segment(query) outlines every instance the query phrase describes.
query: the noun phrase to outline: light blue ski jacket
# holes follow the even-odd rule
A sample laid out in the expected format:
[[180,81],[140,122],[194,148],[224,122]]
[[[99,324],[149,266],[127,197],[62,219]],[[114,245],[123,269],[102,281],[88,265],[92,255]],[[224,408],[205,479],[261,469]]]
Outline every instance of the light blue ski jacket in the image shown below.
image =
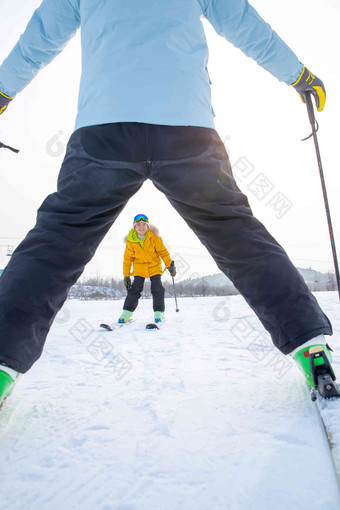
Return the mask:
[[[207,68],[208,58],[208,49],[201,18],[203,14],[218,33],[257,62],[280,80],[290,84],[298,78],[303,67],[294,53],[249,4],[247,0],[44,0],[34,13],[24,32],[10,54],[0,68],[0,91],[12,97],[22,90],[44,66],[60,53],[81,26],[82,68],[76,124],[76,129],[85,126],[116,122],[130,121],[169,125],[188,125],[214,128],[214,115],[211,104],[210,81]],[[235,75],[237,69],[229,72]]]

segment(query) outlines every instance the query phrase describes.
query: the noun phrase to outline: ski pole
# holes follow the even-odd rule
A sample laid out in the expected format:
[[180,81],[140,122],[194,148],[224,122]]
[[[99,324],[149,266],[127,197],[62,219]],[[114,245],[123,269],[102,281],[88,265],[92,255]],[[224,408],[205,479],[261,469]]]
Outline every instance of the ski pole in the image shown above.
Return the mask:
[[335,243],[333,230],[330,211],[325,182],[319,147],[317,135],[316,133],[317,129],[316,127],[317,123],[315,117],[311,94],[307,92],[306,97],[306,103],[309,119],[312,129],[312,134],[314,142],[320,176],[327,219],[330,238],[332,250],[335,272],[336,279],[339,297],[340,301],[340,275]]
[[179,312],[177,301],[176,291],[175,288],[174,277],[172,276],[173,285],[174,293],[175,300],[176,306],[176,312]]
[[16,153],[17,153],[19,152],[20,151],[10,146],[6,145],[1,142],[0,143],[0,148],[5,148],[10,150]]

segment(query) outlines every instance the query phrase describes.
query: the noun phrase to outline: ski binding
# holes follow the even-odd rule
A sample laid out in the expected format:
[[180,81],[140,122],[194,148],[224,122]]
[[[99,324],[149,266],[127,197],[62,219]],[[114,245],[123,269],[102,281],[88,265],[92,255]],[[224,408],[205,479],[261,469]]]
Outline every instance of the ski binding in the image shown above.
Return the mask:
[[[316,388],[312,388],[311,395],[312,402],[317,398],[315,389],[319,392],[320,396],[326,399],[334,397],[340,398],[340,389],[335,381],[336,377],[333,369],[323,349],[318,346],[310,349],[310,365],[312,378]],[[319,361],[322,357],[323,364],[315,364],[315,360]]]

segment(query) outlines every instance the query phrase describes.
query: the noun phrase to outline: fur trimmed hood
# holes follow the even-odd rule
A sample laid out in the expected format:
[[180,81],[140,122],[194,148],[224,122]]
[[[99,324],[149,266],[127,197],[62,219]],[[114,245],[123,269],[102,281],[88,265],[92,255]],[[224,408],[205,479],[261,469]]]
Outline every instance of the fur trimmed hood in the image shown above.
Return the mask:
[[[149,224],[148,227],[149,230],[158,237],[159,237],[159,228],[152,224]],[[127,243],[128,235],[124,236],[123,240],[125,244]]]

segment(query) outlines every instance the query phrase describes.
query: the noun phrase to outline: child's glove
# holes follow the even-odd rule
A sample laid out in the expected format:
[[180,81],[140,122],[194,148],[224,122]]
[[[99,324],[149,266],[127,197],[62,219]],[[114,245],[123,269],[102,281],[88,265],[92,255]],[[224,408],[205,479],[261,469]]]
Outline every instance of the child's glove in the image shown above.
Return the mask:
[[10,97],[1,92],[0,93],[0,114],[2,114],[5,110],[10,102],[13,98]]
[[171,261],[171,263],[169,267],[168,266],[168,271],[169,271],[171,276],[174,277],[175,277],[176,273],[176,270],[174,261]]
[[124,277],[124,285],[128,292],[130,290],[131,286],[131,281],[130,277]]
[[305,103],[306,93],[311,93],[314,97],[317,109],[320,113],[323,109],[325,104],[326,97],[326,93],[325,88],[322,81],[311,73],[306,67],[304,67],[300,76],[296,82],[290,85],[296,89],[300,96],[303,103]]

